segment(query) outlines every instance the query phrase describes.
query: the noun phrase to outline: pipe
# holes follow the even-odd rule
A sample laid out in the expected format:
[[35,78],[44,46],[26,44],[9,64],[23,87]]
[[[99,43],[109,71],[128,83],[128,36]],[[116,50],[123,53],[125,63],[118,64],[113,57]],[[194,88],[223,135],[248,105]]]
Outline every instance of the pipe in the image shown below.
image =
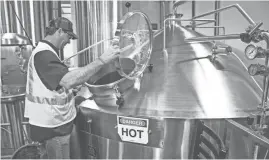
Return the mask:
[[[196,3],[195,0],[192,0],[192,18],[195,17],[196,13],[195,15],[196,11],[195,13],[196,9],[195,11],[196,7]],[[192,27],[192,30],[195,30],[195,27]]]
[[188,29],[189,27],[196,28],[221,28],[223,30],[223,34],[224,36],[226,32],[225,31],[225,27],[223,26],[211,26],[213,27],[208,26],[202,27],[190,26],[186,26]]
[[[215,13],[215,17],[216,23],[215,21],[215,26],[219,26],[220,24],[220,14],[219,13]],[[220,1],[219,0],[215,0],[215,10],[219,9],[220,7]],[[215,28],[214,31],[214,35],[216,35],[214,36],[219,35],[219,28]]]
[[178,0],[180,1],[176,1],[173,5],[173,13],[176,14],[177,8],[179,6],[187,2],[186,0]]
[[188,42],[192,42],[203,41],[207,41],[222,40],[236,39],[240,39],[240,34],[229,34],[231,35],[227,35],[211,36],[196,37],[190,38],[188,38],[184,39]]
[[164,31],[163,40],[163,50],[165,50],[166,46],[165,48],[166,40],[166,28],[165,27],[166,21],[179,21],[177,22],[186,21],[207,21],[212,22],[210,21],[214,22],[216,20],[210,19],[194,19],[196,20],[192,19],[180,19],[172,18],[168,18],[164,20],[163,27]]
[[225,7],[209,12],[203,14],[198,16],[193,17],[193,19],[199,18],[209,15],[216,13],[218,13],[225,10],[232,8],[236,8],[244,17],[250,24],[255,25],[257,24],[251,19],[251,17],[239,6],[241,5],[235,4],[233,5],[232,5]]
[[[268,82],[269,84],[269,78],[268,76],[264,76],[263,87],[262,105],[262,108],[265,108],[267,104],[268,89],[269,85]],[[266,42],[267,46],[267,49],[269,49],[269,33],[265,32],[262,33],[263,38]],[[268,62],[269,58],[268,54],[266,54],[265,63],[265,65],[268,69],[269,65]]]
[[[269,78],[268,76],[264,76],[263,83],[263,91],[261,109],[262,109],[261,118],[259,126],[260,129],[263,129],[263,126],[266,122],[266,114],[267,104],[267,100],[269,84]],[[267,32],[262,32],[261,36],[264,38],[262,39],[266,41],[267,49],[268,51],[269,47],[269,33]],[[258,158],[258,154],[260,149],[260,146],[256,144],[255,143],[254,152],[253,158],[256,159]],[[267,53],[265,59],[265,65],[267,69],[269,66],[268,62],[269,58],[269,56]],[[256,25],[258,26],[261,24]]]
[[[254,142],[258,143],[267,148],[269,148],[269,141],[266,137],[258,135],[257,134],[256,132],[244,126],[233,120],[229,119],[225,119],[228,125],[229,125],[228,127],[232,129],[235,129],[241,132],[243,132],[243,134],[247,133],[249,135],[249,139],[250,137]],[[230,126],[234,127],[233,128],[229,127]]]
[[195,24],[195,26],[199,26],[207,24],[214,22],[217,22],[214,20],[210,21],[204,22],[203,23]]
[[[113,39],[114,38],[109,38],[111,39],[106,39],[98,42],[86,48],[71,56],[62,61],[63,63],[72,58],[79,55],[80,54],[90,49],[95,46],[104,42],[105,41]],[[160,34],[163,30],[164,29],[162,29],[158,30],[158,31],[154,33],[153,37],[155,37]]]
[[100,41],[86,48],[71,56],[62,61],[63,62],[65,62],[70,59],[88,50],[99,44],[104,42],[105,41],[110,40],[111,39],[107,39]]

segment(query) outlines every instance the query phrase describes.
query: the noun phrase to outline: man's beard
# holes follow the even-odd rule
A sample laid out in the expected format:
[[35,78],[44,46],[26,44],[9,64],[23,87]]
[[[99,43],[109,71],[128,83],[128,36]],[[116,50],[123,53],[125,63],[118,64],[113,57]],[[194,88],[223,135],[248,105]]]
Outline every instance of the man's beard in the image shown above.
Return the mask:
[[64,48],[67,44],[64,40],[63,42],[61,42],[60,46],[60,50]]

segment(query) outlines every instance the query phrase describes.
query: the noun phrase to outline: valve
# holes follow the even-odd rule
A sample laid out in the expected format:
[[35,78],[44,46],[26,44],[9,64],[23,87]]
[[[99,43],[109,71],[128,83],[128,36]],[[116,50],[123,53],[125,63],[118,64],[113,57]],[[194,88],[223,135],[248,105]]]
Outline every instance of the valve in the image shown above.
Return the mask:
[[149,64],[148,66],[149,72],[152,72],[153,68],[153,64]]
[[258,23],[250,29],[249,33],[248,33],[251,37],[255,34],[254,33],[258,31],[259,29],[263,24],[264,23],[260,22]]
[[248,118],[247,116],[247,124],[249,125],[253,125],[254,121],[254,117],[249,116]]
[[117,96],[116,104],[120,107],[122,107],[124,104],[124,99],[122,95],[119,97]]
[[183,17],[183,14],[179,13],[175,13],[175,18],[179,18]]
[[251,64],[248,68],[248,73],[252,76],[261,75],[265,76],[268,76],[269,72],[269,70],[266,66],[258,64]]
[[251,36],[247,33],[241,33],[240,36],[241,41],[245,42],[246,43],[250,43],[251,41]]
[[261,37],[259,36],[261,32],[261,30],[259,28],[264,24],[261,22],[257,23],[256,25],[252,26],[253,25],[249,26],[246,30],[246,33],[241,33],[240,36],[241,41],[242,41],[246,43],[250,43],[252,41],[256,43],[260,41],[261,41]]
[[118,90],[118,86],[116,85],[115,84],[114,88],[116,95],[117,101],[116,99],[116,104],[120,107],[122,107],[124,104],[124,98],[122,93]]

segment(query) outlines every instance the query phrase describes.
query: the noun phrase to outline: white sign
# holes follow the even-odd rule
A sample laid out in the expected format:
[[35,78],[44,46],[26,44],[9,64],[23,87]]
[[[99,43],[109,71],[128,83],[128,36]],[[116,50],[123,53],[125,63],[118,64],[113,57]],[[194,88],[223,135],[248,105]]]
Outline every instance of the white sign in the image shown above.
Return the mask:
[[117,122],[118,134],[120,137],[122,141],[135,142],[133,143],[147,144],[148,142],[148,119],[144,119],[138,118],[128,117],[118,116],[117,118]]

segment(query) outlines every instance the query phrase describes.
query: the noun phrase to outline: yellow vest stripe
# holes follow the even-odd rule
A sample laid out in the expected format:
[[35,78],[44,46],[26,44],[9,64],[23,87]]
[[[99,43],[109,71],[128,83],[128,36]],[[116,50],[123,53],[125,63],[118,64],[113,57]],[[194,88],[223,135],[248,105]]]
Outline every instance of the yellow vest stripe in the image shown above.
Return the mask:
[[[28,82],[29,90],[27,94],[26,92],[26,96],[28,100],[34,103],[44,104],[55,105],[64,105],[68,103],[72,100],[73,96],[73,93],[67,93],[67,97],[65,98],[60,98],[62,99],[58,98],[59,99],[54,98],[50,98],[34,96],[32,95],[33,91],[33,87],[32,87],[33,85],[32,84],[34,80],[33,77],[33,68],[32,63],[29,63],[29,78]],[[28,61],[31,62],[31,59]]]
[[73,94],[68,94],[68,96],[67,97],[62,99],[58,98],[47,98],[43,97],[33,96],[30,94],[26,94],[26,98],[30,101],[34,103],[44,104],[55,105],[64,105],[68,103],[72,100],[73,96]]

